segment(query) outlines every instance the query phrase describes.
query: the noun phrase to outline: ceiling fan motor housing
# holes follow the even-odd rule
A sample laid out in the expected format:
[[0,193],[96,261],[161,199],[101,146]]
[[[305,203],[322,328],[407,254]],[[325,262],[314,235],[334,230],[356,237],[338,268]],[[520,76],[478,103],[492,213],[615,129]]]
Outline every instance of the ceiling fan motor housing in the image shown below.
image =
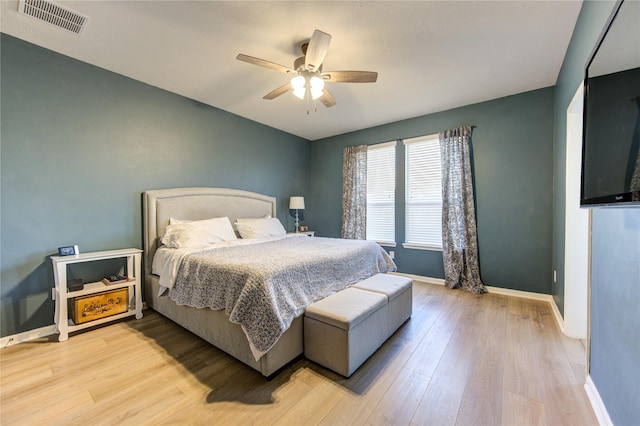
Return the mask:
[[294,68],[296,71],[300,71],[300,70],[305,68],[305,57],[303,56],[299,57],[294,61]]

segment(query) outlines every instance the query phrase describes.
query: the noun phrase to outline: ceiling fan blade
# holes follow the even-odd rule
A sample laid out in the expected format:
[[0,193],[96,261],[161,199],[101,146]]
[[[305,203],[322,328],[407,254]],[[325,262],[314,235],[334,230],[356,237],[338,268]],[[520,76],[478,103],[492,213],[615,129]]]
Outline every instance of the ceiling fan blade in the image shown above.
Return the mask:
[[330,71],[322,74],[322,76],[325,80],[329,82],[348,83],[372,83],[377,81],[378,72],[362,71]]
[[323,93],[319,98],[319,99],[324,105],[324,106],[328,108],[333,106],[336,105],[336,101],[334,97],[331,94],[326,88],[323,89]]
[[309,71],[316,71],[322,64],[327,52],[331,39],[330,35],[319,30],[315,30],[310,41],[309,42],[306,50],[305,59],[305,65]]
[[271,69],[282,72],[287,73],[295,73],[295,71],[288,67],[281,65],[265,60],[246,55],[240,54],[235,58],[241,61]]
[[263,99],[271,100],[287,92],[291,87],[290,83],[286,83],[288,84],[283,85],[272,91],[263,97]]

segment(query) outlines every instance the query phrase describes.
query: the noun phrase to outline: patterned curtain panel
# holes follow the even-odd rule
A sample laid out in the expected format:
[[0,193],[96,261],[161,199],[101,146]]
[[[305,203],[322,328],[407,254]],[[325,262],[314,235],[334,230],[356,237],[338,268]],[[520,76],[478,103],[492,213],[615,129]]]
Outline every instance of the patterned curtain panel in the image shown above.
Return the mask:
[[471,125],[439,133],[442,164],[442,188],[443,202],[442,209],[443,255],[445,274],[445,284],[451,288],[461,288],[470,292],[480,294],[488,291],[480,279],[474,198],[471,171],[470,151]]
[[366,239],[366,190],[367,168],[367,145],[358,146],[346,147],[343,152],[343,183],[342,206],[342,224],[341,237],[347,239]]

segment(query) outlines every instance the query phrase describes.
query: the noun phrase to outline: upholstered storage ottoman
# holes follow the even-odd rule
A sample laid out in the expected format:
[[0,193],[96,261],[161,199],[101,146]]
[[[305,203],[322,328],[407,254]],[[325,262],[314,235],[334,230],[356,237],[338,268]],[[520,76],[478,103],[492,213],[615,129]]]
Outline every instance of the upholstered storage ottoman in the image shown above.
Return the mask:
[[368,359],[387,338],[387,297],[380,293],[354,288],[348,288],[310,305],[306,310],[304,320],[304,353],[307,358],[346,377],[350,376],[358,367]]
[[411,317],[412,311],[412,279],[401,276],[381,273],[361,281],[351,287],[384,294],[388,299],[387,330],[387,338],[391,336],[401,325]]

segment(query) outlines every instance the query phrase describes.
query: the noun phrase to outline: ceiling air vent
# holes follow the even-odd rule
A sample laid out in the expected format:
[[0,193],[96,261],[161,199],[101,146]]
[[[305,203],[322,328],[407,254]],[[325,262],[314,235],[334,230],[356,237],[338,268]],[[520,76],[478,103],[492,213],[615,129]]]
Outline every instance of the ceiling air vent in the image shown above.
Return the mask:
[[79,34],[83,31],[85,24],[88,22],[89,18],[70,9],[45,0],[19,0],[19,13],[24,14],[74,33]]

